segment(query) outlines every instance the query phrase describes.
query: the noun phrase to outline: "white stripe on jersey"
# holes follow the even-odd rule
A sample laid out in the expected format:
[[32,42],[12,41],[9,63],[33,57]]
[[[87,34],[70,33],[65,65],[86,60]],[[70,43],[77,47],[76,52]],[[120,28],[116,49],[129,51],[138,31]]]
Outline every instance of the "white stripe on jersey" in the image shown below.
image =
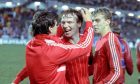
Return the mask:
[[114,41],[114,34],[110,33],[112,34],[109,34],[109,44],[110,48],[113,61],[115,72],[113,76],[110,81],[109,80],[107,84],[111,84],[115,82],[118,78],[120,74],[120,69],[118,57],[116,50],[115,44]]
[[85,41],[80,44],[70,45],[65,45],[61,43],[57,43],[53,41],[51,43],[49,39],[49,43],[47,39],[45,39],[45,42],[49,45],[53,46],[57,46],[65,49],[78,48],[83,48],[87,47],[90,43],[92,38],[92,34],[91,33],[93,32],[93,28],[89,28],[88,31],[89,32],[87,36]]
[[64,65],[62,66],[60,66],[57,70],[57,72],[65,71],[66,70],[66,66]]

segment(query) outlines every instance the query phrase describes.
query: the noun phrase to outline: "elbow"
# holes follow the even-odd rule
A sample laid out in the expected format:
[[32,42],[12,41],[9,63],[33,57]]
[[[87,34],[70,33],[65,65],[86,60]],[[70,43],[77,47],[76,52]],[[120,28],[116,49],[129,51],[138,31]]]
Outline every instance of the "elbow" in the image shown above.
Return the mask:
[[126,70],[129,75],[132,75],[133,73],[133,65],[130,67],[126,67]]
[[137,69],[140,74],[140,65],[137,65]]
[[140,74],[140,60],[138,60],[137,63],[137,69]]
[[129,71],[126,72],[131,76],[133,74],[133,70]]
[[128,74],[131,75],[133,74],[133,65],[130,69]]

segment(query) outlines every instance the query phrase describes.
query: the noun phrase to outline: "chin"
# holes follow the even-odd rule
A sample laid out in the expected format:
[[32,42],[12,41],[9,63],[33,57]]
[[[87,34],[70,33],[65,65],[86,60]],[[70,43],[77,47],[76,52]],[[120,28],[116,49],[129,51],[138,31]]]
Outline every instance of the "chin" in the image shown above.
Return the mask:
[[70,35],[65,35],[65,37],[73,37]]
[[70,36],[66,35],[66,37],[70,37],[69,38],[73,36]]
[[96,33],[100,33],[98,31],[94,31]]

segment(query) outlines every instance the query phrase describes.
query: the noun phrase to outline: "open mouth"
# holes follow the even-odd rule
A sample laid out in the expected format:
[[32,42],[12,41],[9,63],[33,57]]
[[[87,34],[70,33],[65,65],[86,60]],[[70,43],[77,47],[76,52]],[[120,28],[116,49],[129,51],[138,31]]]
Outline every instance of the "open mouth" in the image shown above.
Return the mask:
[[66,35],[70,33],[70,31],[65,31],[65,33]]
[[65,32],[65,34],[69,34],[71,31],[71,29],[66,29]]

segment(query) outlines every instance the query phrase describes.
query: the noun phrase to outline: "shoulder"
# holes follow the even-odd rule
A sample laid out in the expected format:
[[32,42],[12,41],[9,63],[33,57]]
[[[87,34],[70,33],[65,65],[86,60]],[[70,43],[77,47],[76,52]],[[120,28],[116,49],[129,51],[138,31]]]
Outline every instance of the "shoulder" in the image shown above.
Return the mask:
[[111,32],[107,35],[106,42],[107,43],[110,45],[117,45],[115,44],[119,45],[120,44],[119,41],[118,37],[113,33]]
[[113,33],[111,31],[108,35],[108,39],[106,40],[111,41],[118,41],[118,37]]
[[33,38],[27,42],[26,45],[28,45],[32,43],[35,39],[36,38]]

